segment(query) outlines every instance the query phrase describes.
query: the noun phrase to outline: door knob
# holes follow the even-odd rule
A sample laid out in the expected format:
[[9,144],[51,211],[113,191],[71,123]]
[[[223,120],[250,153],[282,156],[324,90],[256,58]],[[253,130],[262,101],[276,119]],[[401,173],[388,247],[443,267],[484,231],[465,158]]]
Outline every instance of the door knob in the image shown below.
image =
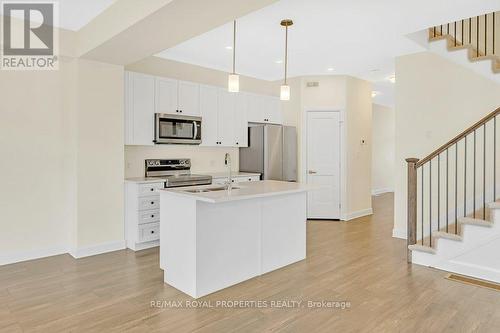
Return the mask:
[[308,173],[311,174],[315,174],[318,172],[311,170],[309,170]]

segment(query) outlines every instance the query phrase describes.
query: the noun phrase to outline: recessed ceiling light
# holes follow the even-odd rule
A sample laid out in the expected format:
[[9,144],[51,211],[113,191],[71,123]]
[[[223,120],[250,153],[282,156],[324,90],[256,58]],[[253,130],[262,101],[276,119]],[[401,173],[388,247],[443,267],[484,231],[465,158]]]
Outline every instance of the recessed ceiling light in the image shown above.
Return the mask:
[[396,82],[396,78],[395,74],[394,74],[390,76],[386,79],[392,83],[395,83]]
[[372,98],[373,98],[379,95],[381,93],[378,91],[372,91],[372,95],[371,93]]
[[333,67],[329,67],[327,70],[331,72],[332,71],[334,71],[334,68]]
[[234,48],[231,46],[226,46],[225,48],[228,50],[232,50]]
[[280,60],[275,60],[275,63],[278,64],[282,64],[283,62],[283,60],[282,60],[278,59]]

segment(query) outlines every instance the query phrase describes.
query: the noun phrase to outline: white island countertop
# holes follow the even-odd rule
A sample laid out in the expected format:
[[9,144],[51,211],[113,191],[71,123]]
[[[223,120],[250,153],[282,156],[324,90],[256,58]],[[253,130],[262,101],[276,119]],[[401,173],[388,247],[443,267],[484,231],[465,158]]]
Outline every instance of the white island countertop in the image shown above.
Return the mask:
[[[234,184],[233,189],[229,192],[220,186],[213,185],[189,187],[164,189],[160,189],[160,193],[164,192],[194,199],[200,201],[211,203],[216,203],[233,201],[273,196],[287,194],[306,192],[309,187],[305,184],[301,183],[267,180],[266,180],[264,181],[249,182]],[[209,191],[212,189],[217,189],[214,191]]]

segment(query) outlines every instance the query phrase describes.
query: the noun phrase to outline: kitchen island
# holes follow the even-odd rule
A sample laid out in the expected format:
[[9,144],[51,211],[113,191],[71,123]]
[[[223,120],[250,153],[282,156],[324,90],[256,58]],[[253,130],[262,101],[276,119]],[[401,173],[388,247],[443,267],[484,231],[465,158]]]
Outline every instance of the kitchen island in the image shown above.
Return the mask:
[[306,188],[303,184],[277,181],[260,181],[235,185],[230,192],[223,187],[205,186],[160,190],[160,265],[164,272],[164,282],[195,298],[200,297],[304,259],[306,255]]

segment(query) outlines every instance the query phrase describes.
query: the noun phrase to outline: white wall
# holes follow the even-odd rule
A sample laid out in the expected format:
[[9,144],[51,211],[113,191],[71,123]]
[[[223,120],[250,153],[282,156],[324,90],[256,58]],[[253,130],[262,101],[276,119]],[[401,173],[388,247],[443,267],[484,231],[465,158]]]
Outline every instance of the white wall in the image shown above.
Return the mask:
[[118,244],[124,240],[123,204],[124,154],[124,116],[123,112],[124,90],[124,70],[122,66],[99,63],[80,59],[78,63],[77,100],[77,197],[77,243],[73,245],[76,250],[90,246],[102,244]]
[[396,130],[395,181],[395,214],[393,235],[402,238],[406,237],[406,164],[405,159],[410,157],[423,158],[443,144],[500,106],[500,86],[496,83],[485,78],[467,69],[429,52],[415,54],[396,58],[396,99],[395,118]]
[[70,228],[68,221],[70,214],[65,208],[70,205],[71,199],[68,195],[68,190],[71,173],[67,170],[66,145],[67,133],[65,127],[66,104],[62,97],[66,93],[65,77],[69,70],[68,64],[62,63],[59,71],[22,72],[4,71],[0,74],[0,89],[1,93],[0,106],[0,227],[0,264],[6,262],[8,258],[18,258],[29,257],[34,253],[59,253],[67,247]]
[[0,264],[69,252],[80,254],[82,248],[124,243],[123,228],[123,67],[75,59],[75,34],[67,31],[60,31],[60,69],[56,71],[2,71],[0,75],[0,157]]
[[389,107],[376,104],[373,104],[373,109],[372,122],[373,126],[372,165],[372,193],[375,194],[394,191],[394,167],[395,145],[395,118],[394,109]]
[[[356,216],[371,213],[371,125],[372,102],[371,97],[371,83],[348,76],[310,76],[293,78],[288,81],[291,88],[291,100],[284,104],[284,118],[287,125],[297,126],[298,130],[299,152],[299,181],[305,181],[304,176],[305,152],[302,147],[306,139],[302,137],[305,115],[307,111],[321,110],[342,111],[345,118],[345,145],[346,149],[345,174],[343,185],[345,193],[344,204],[342,211],[344,219],[349,219]],[[319,87],[307,87],[307,82],[319,82]],[[365,139],[366,145],[361,145],[361,139]]]

